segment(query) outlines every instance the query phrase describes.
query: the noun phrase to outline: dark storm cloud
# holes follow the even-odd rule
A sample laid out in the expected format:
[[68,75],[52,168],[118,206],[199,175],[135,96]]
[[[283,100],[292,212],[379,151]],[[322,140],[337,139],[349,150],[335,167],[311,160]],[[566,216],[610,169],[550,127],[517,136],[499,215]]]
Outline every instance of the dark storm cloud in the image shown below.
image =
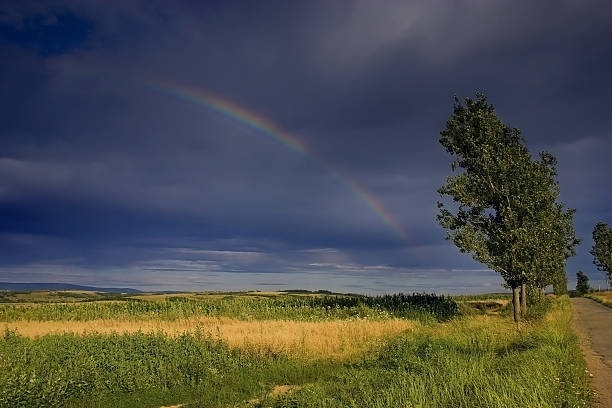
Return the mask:
[[[485,90],[505,121],[522,129],[532,151],[548,149],[558,156],[563,200],[577,211],[577,229],[585,241],[569,267],[593,273],[588,252],[591,225],[600,219],[610,222],[612,197],[606,183],[612,176],[607,159],[611,155],[609,101],[612,92],[611,7],[605,2],[494,2],[476,1],[458,2],[334,2],[212,2],[200,3],[132,2],[110,8],[106,2],[12,3],[0,9],[0,45],[1,63],[0,250],[3,266],[0,278],[130,283],[134,285],[209,286],[216,288],[240,286],[230,274],[253,274],[248,283],[273,282],[256,274],[279,273],[279,286],[304,284],[319,273],[336,274],[346,286],[352,275],[390,278],[400,275],[415,287],[451,287],[444,280],[457,278],[456,286],[477,286],[482,267],[446,243],[435,221],[436,190],[449,172],[448,160],[436,139],[450,112],[452,95],[469,96],[476,90]],[[157,91],[152,84],[165,82],[213,92],[270,119],[303,141],[315,159],[295,152],[259,131],[204,107]],[[408,237],[402,239],[325,167],[320,160],[368,190],[402,226]],[[383,286],[371,281],[358,283],[364,290]],[[224,272],[223,279],[206,274]]]
[[5,12],[0,19],[0,35],[10,42],[32,49],[40,55],[49,56],[61,54],[76,48],[86,40],[87,35],[92,28],[88,21],[77,18],[72,13],[32,14],[17,16]]

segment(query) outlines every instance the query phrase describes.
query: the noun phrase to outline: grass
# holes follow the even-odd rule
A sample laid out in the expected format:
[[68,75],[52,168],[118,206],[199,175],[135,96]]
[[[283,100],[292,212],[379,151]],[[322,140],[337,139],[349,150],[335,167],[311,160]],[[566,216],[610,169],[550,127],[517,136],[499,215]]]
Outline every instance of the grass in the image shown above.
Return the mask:
[[46,335],[73,334],[101,334],[162,333],[170,337],[178,337],[186,333],[194,333],[198,332],[222,341],[231,348],[244,350],[261,355],[297,355],[321,359],[344,360],[357,356],[383,340],[402,333],[417,330],[421,325],[417,322],[405,319],[371,320],[364,319],[311,322],[271,320],[257,320],[247,321],[225,318],[192,318],[183,320],[110,320],[64,321],[17,321],[0,323],[0,330],[14,331],[25,337],[34,338]]
[[462,319],[443,325],[425,327],[414,336],[399,336],[361,365],[343,368],[333,381],[322,381],[307,385],[292,393],[262,406],[271,407],[455,407],[573,407],[586,406],[590,398],[584,363],[575,337],[571,330],[571,312],[568,300],[564,298],[556,301],[553,310],[540,320],[529,324],[518,330],[510,321],[498,317],[484,316]]
[[[550,308],[518,328],[507,315],[467,315],[440,323],[433,320],[424,324],[406,319],[390,318],[380,319],[264,320],[221,317],[212,321],[228,323],[216,335],[199,327],[196,320],[211,318],[199,315],[188,332],[179,331],[187,321],[151,319],[118,319],[110,326],[136,328],[137,324],[160,324],[160,331],[86,334],[66,333],[27,337],[18,332],[41,323],[60,326],[98,324],[99,320],[29,322],[18,318],[8,321],[19,331],[8,331],[0,338],[0,407],[51,406],[86,407],[148,407],[184,403],[191,407],[240,407],[263,408],[301,407],[333,408],[348,407],[585,407],[590,401],[587,373],[576,338],[571,328],[571,311],[568,297],[559,297],[551,301]],[[245,308],[258,304],[247,297],[234,296],[234,301],[245,301]],[[375,333],[380,335],[374,342],[363,342]],[[31,316],[28,308],[18,309]]]
[[467,295],[454,295],[449,297],[457,302],[472,301],[489,301],[496,300],[511,301],[512,297],[512,293],[485,293],[487,294]]
[[606,306],[611,307],[612,307],[612,291],[602,291],[598,292],[592,292],[588,294],[584,295],[586,297],[596,301]]
[[[178,397],[205,400],[213,406],[217,406],[250,396],[253,392],[261,392],[265,378],[277,379],[290,368],[293,372],[296,367],[288,367],[288,360],[270,358],[263,360],[231,350],[219,342],[199,333],[182,335],[177,338],[170,338],[161,334],[98,335],[84,336],[72,335],[46,336],[33,340],[7,332],[0,343],[2,359],[0,375],[1,380],[0,405],[8,407],[69,406],[132,406],[137,401],[142,405],[162,404]],[[301,377],[307,376],[308,367],[302,367]]]

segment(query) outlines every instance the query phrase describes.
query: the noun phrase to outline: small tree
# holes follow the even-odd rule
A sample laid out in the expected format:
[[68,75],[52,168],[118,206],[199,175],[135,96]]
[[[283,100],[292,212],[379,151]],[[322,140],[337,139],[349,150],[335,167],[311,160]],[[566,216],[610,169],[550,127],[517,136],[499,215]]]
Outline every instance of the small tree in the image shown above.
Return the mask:
[[578,271],[576,275],[577,278],[576,291],[581,295],[588,293],[590,290],[589,283],[589,279],[582,271]]
[[594,257],[593,263],[596,265],[599,270],[605,273],[608,281],[612,283],[612,230],[606,223],[598,222],[594,228],[593,233],[594,246],[590,252]]

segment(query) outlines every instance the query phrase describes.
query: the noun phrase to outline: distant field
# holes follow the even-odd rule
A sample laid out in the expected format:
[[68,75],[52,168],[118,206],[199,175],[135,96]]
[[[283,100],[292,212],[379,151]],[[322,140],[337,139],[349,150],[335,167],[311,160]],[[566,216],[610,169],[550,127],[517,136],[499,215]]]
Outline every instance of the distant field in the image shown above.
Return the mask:
[[383,296],[377,297],[328,295],[324,296],[312,296],[277,294],[258,294],[196,294],[148,295],[130,296],[125,298],[90,301],[80,301],[69,303],[34,302],[8,303],[0,304],[0,321],[27,320],[87,320],[110,319],[118,320],[151,319],[175,320],[196,317],[227,317],[243,320],[288,320],[311,321],[366,318],[375,319],[408,318],[421,321],[448,320],[457,315],[457,303],[451,299],[424,294]]
[[584,363],[570,325],[571,313],[567,297],[553,299],[549,311],[517,328],[506,312],[508,299],[496,295],[447,299],[430,295],[370,297],[304,293],[253,292],[216,294],[150,294],[113,298],[91,293],[80,295],[48,293],[19,294],[18,300],[0,304],[0,327],[5,333],[0,339],[0,407],[60,406],[75,407],[154,407],[182,403],[190,407],[249,407],[254,408],[315,407],[584,407],[590,400]]
[[612,291],[602,291],[600,292],[594,292],[586,295],[586,297],[590,298],[599,302],[607,306],[612,307]]
[[71,303],[78,302],[104,301],[113,300],[121,300],[126,298],[130,295],[124,294],[106,293],[87,291],[11,291],[0,291],[0,304],[5,303],[60,303],[67,302]]

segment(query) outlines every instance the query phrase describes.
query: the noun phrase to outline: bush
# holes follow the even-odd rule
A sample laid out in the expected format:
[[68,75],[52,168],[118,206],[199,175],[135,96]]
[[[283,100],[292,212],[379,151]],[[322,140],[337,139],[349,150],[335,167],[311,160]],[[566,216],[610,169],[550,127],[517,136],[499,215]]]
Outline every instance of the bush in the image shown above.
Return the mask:
[[538,320],[545,316],[551,309],[553,304],[551,297],[545,296],[540,296],[540,297],[533,299],[529,306],[527,310],[527,319]]

